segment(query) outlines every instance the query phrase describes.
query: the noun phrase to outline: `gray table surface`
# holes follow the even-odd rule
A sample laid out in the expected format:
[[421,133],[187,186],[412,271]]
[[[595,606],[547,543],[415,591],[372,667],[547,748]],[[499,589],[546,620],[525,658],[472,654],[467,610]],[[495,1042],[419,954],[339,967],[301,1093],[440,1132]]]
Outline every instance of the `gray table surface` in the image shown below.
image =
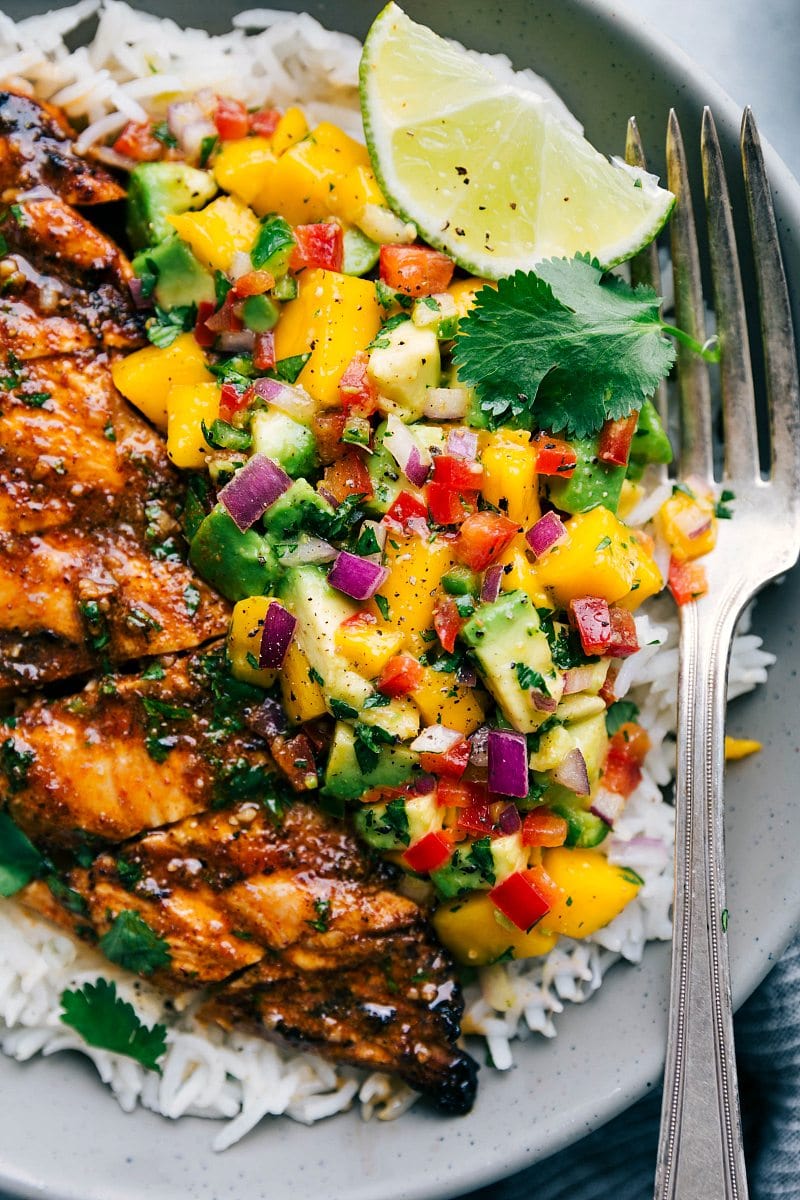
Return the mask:
[[[624,3],[608,4],[609,9],[638,17],[671,38],[718,82],[740,105],[751,104],[762,133],[773,145],[796,176],[800,176],[800,0],[628,0]],[[1,1194],[0,1200],[14,1200]]]

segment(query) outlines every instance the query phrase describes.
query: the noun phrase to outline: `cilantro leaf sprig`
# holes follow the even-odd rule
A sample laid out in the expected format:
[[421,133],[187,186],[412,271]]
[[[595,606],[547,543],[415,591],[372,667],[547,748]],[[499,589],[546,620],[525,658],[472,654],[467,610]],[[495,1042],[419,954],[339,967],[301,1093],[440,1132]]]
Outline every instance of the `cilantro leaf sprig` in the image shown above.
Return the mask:
[[99,939],[99,947],[108,959],[120,966],[137,973],[148,975],[159,969],[168,967],[172,961],[168,943],[157,934],[136,910],[123,910],[114,919],[109,930]]
[[75,990],[64,990],[60,999],[62,1008],[61,1021],[76,1031],[88,1045],[132,1058],[148,1069],[160,1073],[159,1061],[166,1051],[166,1028],[160,1024],[148,1027],[142,1023],[132,1006],[117,995],[115,984],[101,977]]
[[476,388],[481,410],[491,427],[512,422],[584,438],[600,429],[606,419],[619,419],[638,409],[669,371],[675,359],[675,346],[665,335],[670,334],[710,360],[716,355],[683,332],[661,321],[660,300],[652,289],[643,285],[632,288],[619,277],[604,274],[598,262],[580,254],[571,259],[547,259],[533,272],[519,272],[479,291],[475,306],[460,323],[454,354],[460,380]]

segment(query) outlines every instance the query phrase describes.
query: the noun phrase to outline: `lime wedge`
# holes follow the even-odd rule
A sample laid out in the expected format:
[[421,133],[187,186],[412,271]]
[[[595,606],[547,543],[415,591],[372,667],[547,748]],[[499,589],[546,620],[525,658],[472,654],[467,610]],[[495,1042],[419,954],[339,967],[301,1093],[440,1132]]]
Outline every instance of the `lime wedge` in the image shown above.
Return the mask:
[[544,258],[589,252],[607,268],[633,255],[656,235],[670,213],[675,197],[645,172],[608,159],[595,150],[550,98],[501,81],[467,52],[411,20],[395,3],[389,3],[376,18],[365,41],[360,70],[360,97],[367,143],[379,183],[395,211],[415,224],[428,242],[454,257],[461,267],[483,277],[499,278],[518,269],[528,269]]

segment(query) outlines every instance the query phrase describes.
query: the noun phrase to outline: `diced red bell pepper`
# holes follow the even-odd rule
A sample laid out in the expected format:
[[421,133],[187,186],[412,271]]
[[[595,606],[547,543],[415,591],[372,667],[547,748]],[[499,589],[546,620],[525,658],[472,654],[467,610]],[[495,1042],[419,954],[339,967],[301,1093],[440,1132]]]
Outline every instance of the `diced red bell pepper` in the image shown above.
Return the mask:
[[266,138],[271,137],[274,132],[281,117],[280,111],[273,108],[266,108],[253,113],[249,114],[249,120],[250,130],[254,135]]
[[606,420],[601,430],[598,446],[598,459],[606,464],[620,466],[626,466],[629,458],[632,440],[638,423],[638,410],[626,417],[614,420],[610,419]]
[[533,868],[527,871],[519,871],[509,876],[489,892],[489,896],[498,909],[521,930],[528,931],[550,910],[555,898],[552,888],[548,888],[545,882],[548,878],[541,869]]
[[449,653],[454,652],[456,639],[464,623],[458,611],[455,600],[450,595],[440,595],[435,602],[433,622],[436,633],[443,648]]
[[532,444],[536,454],[536,469],[539,474],[546,475],[557,475],[564,478],[568,478],[572,475],[577,464],[577,454],[571,445],[562,439],[540,433],[533,437]]
[[276,356],[274,336],[273,331],[264,331],[255,335],[253,358],[254,367],[261,372],[273,369],[276,363]]
[[348,365],[339,381],[339,396],[342,407],[353,415],[369,417],[377,410],[377,389],[369,377],[368,370],[369,357],[365,351],[358,351]]
[[635,622],[632,613],[625,609],[613,606],[609,610],[611,629],[610,638],[605,653],[612,657],[627,657],[638,651],[639,645]]
[[344,456],[325,468],[323,475],[323,485],[340,504],[350,495],[357,494],[369,498],[374,494],[369,473],[361,454],[355,450],[350,450]]
[[617,699],[614,688],[619,669],[616,665],[610,664],[603,686],[599,691],[599,695],[607,706],[613,704]]
[[295,243],[290,262],[290,270],[299,271],[305,268],[320,268],[341,272],[343,261],[343,229],[336,221],[322,223],[296,226],[293,230]]
[[423,668],[419,661],[409,654],[403,653],[391,657],[382,670],[377,685],[378,690],[388,697],[396,697],[408,695],[419,687],[423,679]]
[[452,779],[459,779],[463,776],[469,761],[471,750],[468,740],[464,739],[443,753],[421,752],[419,757],[421,770],[439,776],[445,776]]
[[626,748],[611,744],[609,748],[603,768],[601,779],[601,787],[627,798],[635,789],[641,781],[642,775],[641,767],[634,757],[628,753]]
[[698,598],[708,592],[708,582],[704,566],[696,561],[680,561],[673,557],[670,561],[668,580],[668,587],[676,603],[680,606]]
[[481,489],[483,479],[483,468],[479,463],[462,459],[451,455],[441,454],[433,457],[433,478],[434,482],[457,492],[473,492]]
[[348,444],[342,441],[342,437],[347,419],[347,414],[343,412],[322,412],[315,415],[312,422],[312,427],[317,443],[317,451],[322,465],[326,466],[345,456],[349,451]]
[[363,626],[372,626],[377,625],[378,619],[373,613],[367,610],[361,610],[344,620],[341,624],[341,628],[349,628]]
[[117,153],[128,157],[140,162],[158,161],[163,157],[165,148],[163,143],[155,137],[150,123],[139,123],[131,121],[127,123],[113,144],[112,149]]
[[501,514],[485,511],[469,515],[462,524],[458,535],[453,544],[453,552],[458,561],[476,571],[484,570],[495,558],[504,551],[519,530],[519,526]]
[[425,493],[431,518],[436,525],[454,525],[461,524],[474,509],[477,499],[477,492],[464,492],[460,494],[439,483],[431,482],[425,487]]
[[412,845],[402,856],[404,863],[414,872],[420,874],[427,874],[441,867],[450,858],[452,850],[451,844],[445,833],[438,831],[434,831],[425,835]]
[[578,631],[583,651],[586,655],[607,655],[612,633],[609,604],[604,599],[597,597],[586,597],[570,601],[569,607],[570,615]]
[[233,284],[233,289],[237,297],[241,298],[264,294],[274,286],[275,281],[273,275],[267,271],[259,269],[247,272],[239,277]]
[[455,265],[453,260],[441,252],[417,244],[411,245],[382,245],[380,251],[380,278],[388,287],[408,295],[417,296],[443,292],[450,283]]
[[437,790],[437,804],[441,807],[467,808],[482,804],[488,804],[488,792],[484,784],[472,781],[457,781],[444,777],[439,779]]
[[219,309],[206,319],[206,326],[215,333],[232,332],[240,332],[244,327],[243,322],[236,309],[239,302],[232,288],[227,294],[223,303]]
[[249,131],[250,125],[249,116],[245,107],[240,101],[227,97],[218,97],[214,113],[213,120],[219,136],[222,141],[231,140],[237,140],[245,137]]
[[645,728],[636,722],[625,722],[616,732],[611,739],[610,745],[619,751],[625,753],[641,766],[651,745],[650,738]]
[[420,518],[427,519],[427,508],[423,501],[406,491],[401,491],[387,511],[387,517],[401,525],[405,524],[410,518]]
[[566,840],[568,829],[566,820],[546,807],[542,807],[534,810],[525,816],[522,827],[522,836],[523,844],[527,846],[554,847],[563,845]]
[[249,402],[248,390],[242,391],[231,383],[224,383],[221,388],[220,399],[220,418],[229,422],[232,416],[246,406]]
[[476,803],[458,813],[457,827],[466,832],[478,835],[478,837],[491,836],[496,832],[490,807],[488,803]]
[[210,348],[214,346],[216,339],[216,333],[207,327],[207,320],[214,315],[215,309],[214,303],[210,301],[201,301],[198,305],[197,317],[193,332],[196,342],[203,348]]

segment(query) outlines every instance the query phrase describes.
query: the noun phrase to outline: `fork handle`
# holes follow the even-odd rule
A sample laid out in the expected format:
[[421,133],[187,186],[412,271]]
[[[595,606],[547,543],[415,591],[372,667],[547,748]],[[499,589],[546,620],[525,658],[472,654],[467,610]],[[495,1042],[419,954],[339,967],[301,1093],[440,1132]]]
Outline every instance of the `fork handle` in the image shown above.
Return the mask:
[[724,733],[728,666],[732,637],[743,601],[732,592],[724,603],[700,599],[681,608],[681,664],[678,706],[678,757],[676,783],[676,841],[674,929],[672,952],[670,1014],[655,1196],[656,1200],[748,1200],[738,1097],[726,928],[723,810]]

